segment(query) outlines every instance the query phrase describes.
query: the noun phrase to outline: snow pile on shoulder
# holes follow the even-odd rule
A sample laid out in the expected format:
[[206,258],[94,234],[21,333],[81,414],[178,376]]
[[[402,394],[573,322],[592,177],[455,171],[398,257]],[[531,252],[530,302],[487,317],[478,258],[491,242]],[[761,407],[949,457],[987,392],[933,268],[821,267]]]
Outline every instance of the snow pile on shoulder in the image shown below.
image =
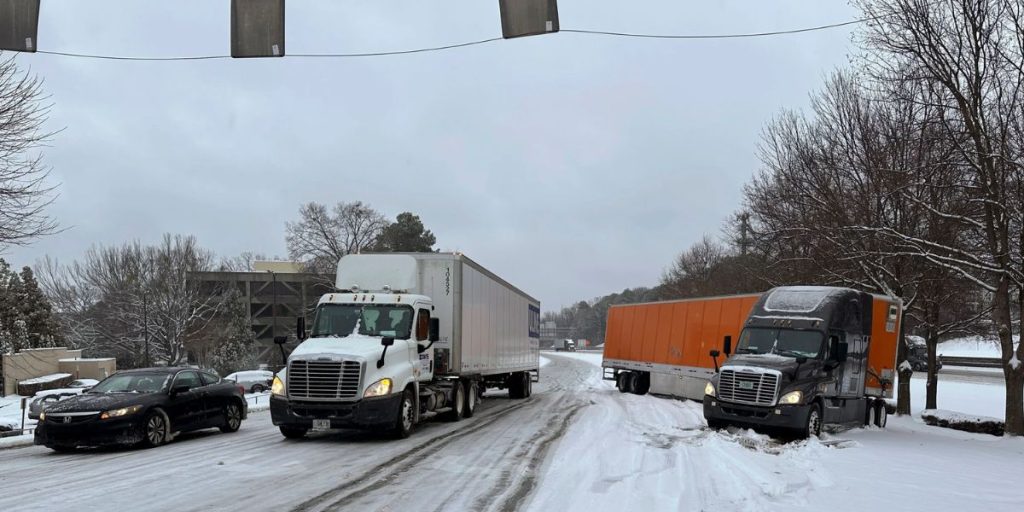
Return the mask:
[[1004,421],[991,417],[965,414],[946,410],[931,409],[922,411],[921,418],[929,425],[976,433],[984,433],[1002,437],[1005,427]]

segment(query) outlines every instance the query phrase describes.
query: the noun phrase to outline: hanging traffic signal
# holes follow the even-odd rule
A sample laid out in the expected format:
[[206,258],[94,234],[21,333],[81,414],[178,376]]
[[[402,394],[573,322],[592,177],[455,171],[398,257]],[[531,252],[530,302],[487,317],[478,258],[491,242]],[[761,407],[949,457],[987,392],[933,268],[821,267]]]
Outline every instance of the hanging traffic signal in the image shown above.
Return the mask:
[[235,58],[260,57],[283,57],[285,53],[285,0],[231,0],[231,56]]
[[507,39],[512,38],[558,32],[559,26],[556,0],[499,0],[500,15],[502,24],[503,37]]
[[37,37],[40,0],[0,0],[0,50],[7,50],[25,52],[35,52],[38,46]]

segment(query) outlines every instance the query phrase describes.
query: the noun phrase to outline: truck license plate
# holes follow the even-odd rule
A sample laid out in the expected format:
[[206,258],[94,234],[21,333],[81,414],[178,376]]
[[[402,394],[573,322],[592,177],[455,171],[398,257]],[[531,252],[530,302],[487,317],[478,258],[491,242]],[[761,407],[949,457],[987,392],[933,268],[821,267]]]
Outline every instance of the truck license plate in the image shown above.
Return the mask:
[[312,425],[312,431],[325,431],[331,428],[330,419],[314,419]]
[[755,386],[753,382],[741,381],[740,380],[739,385],[740,389],[747,390],[753,390]]

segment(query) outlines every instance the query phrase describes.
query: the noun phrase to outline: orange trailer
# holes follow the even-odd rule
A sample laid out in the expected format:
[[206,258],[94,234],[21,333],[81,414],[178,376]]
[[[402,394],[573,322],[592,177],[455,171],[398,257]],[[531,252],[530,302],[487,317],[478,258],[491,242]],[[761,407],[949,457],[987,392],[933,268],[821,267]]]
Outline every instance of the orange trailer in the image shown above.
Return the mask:
[[772,426],[815,432],[824,424],[850,425],[869,422],[885,426],[884,398],[892,398],[902,304],[897,298],[832,287],[779,287],[764,293],[615,306],[608,313],[603,365],[606,380],[615,380],[620,391],[641,394],[652,392],[705,401],[705,415],[711,425],[738,424],[750,426]]
[[[657,393],[700,399],[707,381],[714,373],[714,362],[708,354],[711,349],[723,350],[724,338],[737,339],[748,316],[761,294],[688,299],[672,301],[612,306],[608,311],[603,366],[613,371],[606,373],[606,378],[614,379],[616,369],[649,372],[650,378],[640,374],[641,380],[650,379]],[[639,382],[641,387],[649,387],[649,383]]]

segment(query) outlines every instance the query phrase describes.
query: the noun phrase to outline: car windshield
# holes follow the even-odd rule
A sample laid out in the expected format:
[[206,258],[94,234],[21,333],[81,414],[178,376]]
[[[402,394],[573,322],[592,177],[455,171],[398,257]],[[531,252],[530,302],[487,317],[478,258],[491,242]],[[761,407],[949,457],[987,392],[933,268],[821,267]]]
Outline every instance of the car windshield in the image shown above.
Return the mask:
[[354,334],[370,336],[388,336],[400,339],[410,338],[414,310],[409,306],[338,304],[324,304],[317,308],[312,337],[344,337]]
[[89,393],[152,393],[162,391],[170,377],[170,374],[158,373],[131,373],[127,374],[119,374],[109,377],[90,389]]
[[746,328],[742,333],[736,350],[736,354],[776,354],[789,357],[798,357],[817,358],[822,349],[823,341],[823,334],[816,331],[758,328]]

